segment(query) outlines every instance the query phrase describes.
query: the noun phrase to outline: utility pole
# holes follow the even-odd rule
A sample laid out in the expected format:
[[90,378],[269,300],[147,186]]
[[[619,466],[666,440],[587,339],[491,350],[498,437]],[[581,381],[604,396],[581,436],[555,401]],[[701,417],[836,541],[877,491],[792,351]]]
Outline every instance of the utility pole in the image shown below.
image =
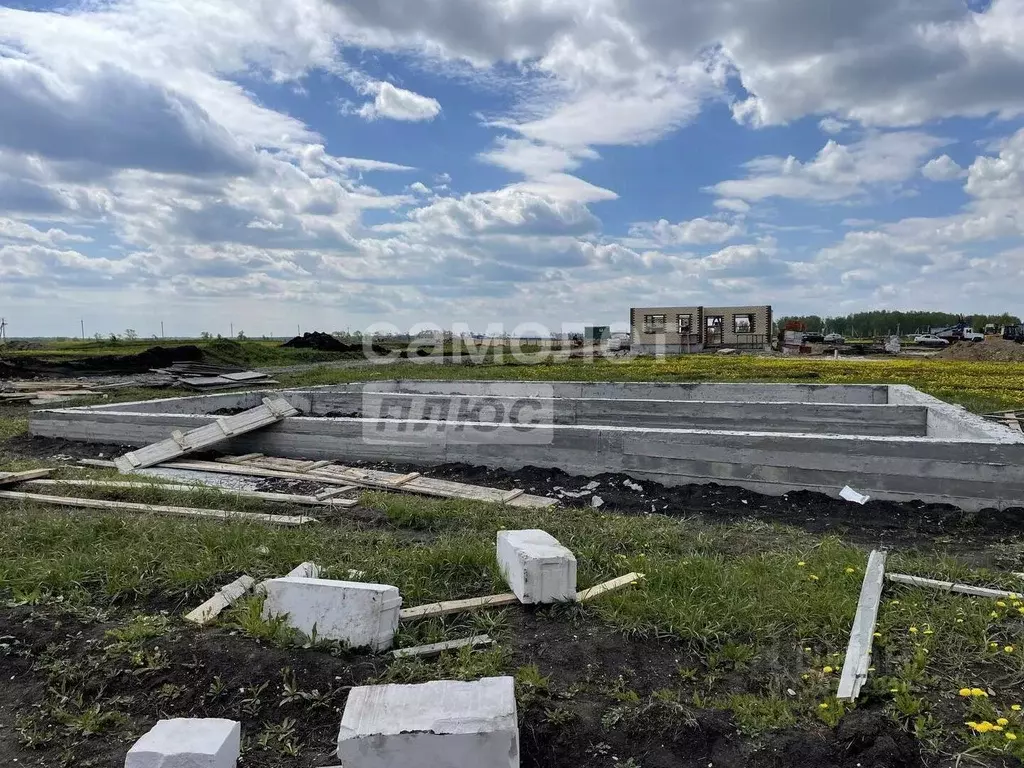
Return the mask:
[[6,340],[6,330],[7,324],[5,318],[0,318],[0,340]]
[[233,323],[232,321],[229,325],[230,329],[230,338],[234,338],[233,327]]
[[164,323],[162,320],[160,324],[161,326],[161,337],[162,339],[165,338],[164,331]]
[[299,324],[297,324],[297,336],[301,336],[301,329]]
[[80,318],[82,340],[84,341],[85,339],[84,322],[84,318],[82,318],[81,320]]

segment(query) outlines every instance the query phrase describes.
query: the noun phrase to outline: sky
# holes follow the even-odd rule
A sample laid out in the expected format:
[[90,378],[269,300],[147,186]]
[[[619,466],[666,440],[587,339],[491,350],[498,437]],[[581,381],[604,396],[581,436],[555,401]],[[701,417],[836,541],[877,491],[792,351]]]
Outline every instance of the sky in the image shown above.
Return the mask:
[[1024,0],[160,0],[92,0],[67,4],[11,0],[0,6],[0,311],[14,336],[121,333],[184,335],[287,335],[296,330],[463,328],[527,333],[595,323],[624,327],[631,306],[771,304],[777,314],[845,314],[872,308],[1024,314]]

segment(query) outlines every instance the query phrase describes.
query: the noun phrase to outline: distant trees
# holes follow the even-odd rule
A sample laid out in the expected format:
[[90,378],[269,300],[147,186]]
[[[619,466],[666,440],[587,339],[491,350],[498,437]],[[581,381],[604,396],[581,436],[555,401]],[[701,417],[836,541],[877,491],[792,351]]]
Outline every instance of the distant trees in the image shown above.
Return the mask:
[[961,317],[976,330],[983,330],[986,324],[992,323],[998,327],[1021,323],[1017,316],[1007,313],[989,315],[979,314],[962,316],[945,312],[876,310],[851,314],[843,317],[822,317],[815,315],[780,317],[777,321],[780,328],[789,322],[803,323],[809,332],[834,332],[852,338],[859,338],[881,336],[897,333],[908,334],[928,331],[932,328],[950,326],[959,322]]
[[138,336],[137,332],[133,329],[125,329],[124,336],[128,341],[133,341],[137,340]]

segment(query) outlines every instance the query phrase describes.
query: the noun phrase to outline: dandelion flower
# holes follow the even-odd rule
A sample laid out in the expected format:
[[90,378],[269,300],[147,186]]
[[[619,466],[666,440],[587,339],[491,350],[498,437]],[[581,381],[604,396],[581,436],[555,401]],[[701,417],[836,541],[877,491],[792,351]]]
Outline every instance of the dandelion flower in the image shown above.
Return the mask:
[[1000,608],[1004,608],[1008,605],[1003,601],[996,601],[996,606]]
[[915,634],[918,632],[918,628],[916,626],[912,626],[908,629],[911,634]]
[[818,576],[814,574],[809,574],[809,579],[813,581],[818,581],[819,577]]
[[970,688],[963,688],[959,690],[959,695],[962,697],[969,697],[973,694]]
[[990,644],[989,644],[991,648],[995,648],[998,647],[998,643],[996,642],[990,642]]
[[1017,740],[1017,736],[1015,733],[1011,732],[1007,732],[1004,737],[1008,740],[1013,741]]
[[876,638],[878,638],[882,637],[882,634],[880,632],[876,632],[872,635]]
[[826,674],[830,674],[834,671],[833,667],[829,666],[825,666],[822,671]]
[[804,567],[806,566],[806,562],[804,561],[798,561],[797,566],[800,567]]
[[852,574],[856,572],[854,568],[850,567],[849,567],[845,569],[845,573],[850,574]]
[[829,708],[829,704],[827,703],[822,703],[820,704],[819,705],[819,709],[825,710]]
[[1013,653],[1014,649],[1014,646],[1010,645],[1006,645],[1003,649],[1005,653]]
[[809,678],[809,674],[803,674],[802,677],[802,679],[806,680]]
[[1000,614],[996,611],[992,611],[990,614],[990,618],[999,618]]
[[997,718],[997,723],[1002,726],[1005,726],[1009,724],[1009,720],[1006,718]]
[[1004,727],[1000,725],[992,725],[990,730],[1000,732],[1004,730]]
[[1015,704],[1011,705],[1011,710],[1017,712],[1021,711],[1023,709],[1022,708],[1020,704]]
[[971,695],[974,697],[986,697],[988,696],[987,692],[979,688],[971,688]]

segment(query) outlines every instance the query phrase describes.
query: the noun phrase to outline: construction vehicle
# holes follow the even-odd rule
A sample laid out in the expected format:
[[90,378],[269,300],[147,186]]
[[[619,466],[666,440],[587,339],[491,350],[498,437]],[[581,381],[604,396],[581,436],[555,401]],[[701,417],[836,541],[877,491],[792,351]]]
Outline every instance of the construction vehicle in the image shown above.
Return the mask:
[[1002,339],[1024,344],[1024,325],[1008,325],[1003,327]]

